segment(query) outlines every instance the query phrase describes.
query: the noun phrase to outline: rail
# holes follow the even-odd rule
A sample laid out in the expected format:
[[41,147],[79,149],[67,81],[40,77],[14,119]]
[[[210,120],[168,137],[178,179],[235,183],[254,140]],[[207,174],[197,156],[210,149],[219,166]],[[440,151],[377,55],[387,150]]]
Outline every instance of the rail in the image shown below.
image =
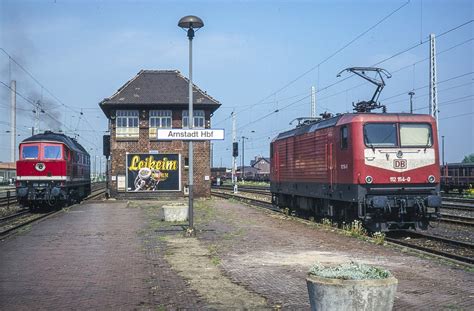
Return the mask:
[[[474,246],[473,244],[420,233],[409,231],[404,231],[402,236],[396,237],[386,237],[385,240],[402,246],[434,255],[454,260],[468,265],[472,267],[474,263],[474,259],[472,255],[474,251]],[[260,207],[271,210],[278,213],[283,213],[283,211],[268,202],[231,193],[219,192],[215,189],[212,189],[211,194],[214,196],[226,199],[235,199],[251,205]],[[407,239],[407,237],[420,239],[424,239],[427,241],[426,245],[421,245]],[[434,240],[439,244],[435,247],[429,247],[429,245],[433,243]],[[310,222],[309,220],[301,219],[304,221]],[[468,254],[467,256],[463,254]]]

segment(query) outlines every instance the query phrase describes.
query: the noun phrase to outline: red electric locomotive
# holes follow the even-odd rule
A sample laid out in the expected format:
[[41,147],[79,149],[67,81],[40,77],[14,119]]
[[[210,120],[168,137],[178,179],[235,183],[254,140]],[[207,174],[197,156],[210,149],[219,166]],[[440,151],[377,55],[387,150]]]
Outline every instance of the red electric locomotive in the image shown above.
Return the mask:
[[48,207],[57,207],[74,202],[78,202],[89,195],[91,190],[90,167],[90,157],[86,150],[74,139],[63,134],[47,131],[42,134],[32,136],[22,141],[19,147],[19,159],[16,163],[17,173],[16,191],[18,201],[22,206],[27,206],[32,210]]
[[436,121],[429,115],[397,113],[369,113],[372,109],[382,107],[371,101],[356,104],[356,113],[347,113],[306,122],[292,130],[280,134],[271,142],[271,184],[272,200],[274,204],[314,216],[349,221],[359,219],[369,231],[386,231],[402,229],[426,229],[430,220],[438,218],[441,199],[439,192],[439,184],[440,176]]

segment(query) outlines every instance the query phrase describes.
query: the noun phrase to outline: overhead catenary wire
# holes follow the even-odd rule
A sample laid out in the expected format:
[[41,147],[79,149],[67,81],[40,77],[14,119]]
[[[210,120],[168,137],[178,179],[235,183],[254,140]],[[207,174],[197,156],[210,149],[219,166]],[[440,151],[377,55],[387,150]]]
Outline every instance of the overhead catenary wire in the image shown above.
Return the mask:
[[[46,87],[28,70],[23,66],[12,56],[3,48],[0,47],[0,51],[1,51],[9,58],[10,62],[14,63],[22,70],[36,83],[41,87],[41,94],[45,91],[62,106],[69,109],[69,110],[81,115],[82,112],[77,110],[73,107],[65,104],[54,94]],[[88,118],[84,118],[84,120],[90,128],[94,128],[93,127],[87,119]],[[60,121],[55,119],[55,120],[65,127],[67,125]],[[99,133],[97,132],[94,134],[96,135]]]
[[[47,111],[44,112],[44,113],[49,116],[52,120],[57,122],[58,124],[62,124],[66,130],[72,131],[74,130],[70,128],[65,124],[64,124],[55,117],[56,116],[51,115],[51,113]],[[16,90],[14,90],[17,96],[21,97],[23,99],[34,107],[36,107],[34,102],[30,99],[25,96]],[[95,147],[98,148],[98,145],[95,143],[86,138],[81,136],[82,139],[87,142],[91,144]],[[0,84],[13,91],[13,90],[9,85],[2,81],[0,81]]]
[[[263,102],[269,98],[279,93],[285,89],[292,85],[297,81],[316,69],[319,69],[319,67],[351,45],[373,29],[375,28],[386,20],[406,6],[411,2],[407,1],[374,24],[368,28],[344,45],[318,63],[307,70],[275,91],[271,93],[253,105],[248,108],[234,113],[235,116],[246,111],[250,109],[250,108]],[[339,80],[336,84],[342,83],[345,80]],[[231,118],[230,116],[220,122],[223,122]]]
[[[417,44],[404,49],[372,65],[372,66],[376,66],[403,54],[430,41],[427,39]],[[447,30],[438,35],[437,34],[437,39],[441,37],[465,26],[473,22],[473,20],[469,20]],[[328,89],[349,79],[353,74],[343,79],[337,81],[323,88],[317,89],[316,93],[322,92]],[[473,37],[462,42],[444,50],[437,53],[437,55],[444,53],[469,42],[473,40]],[[337,95],[364,85],[368,82],[364,82],[348,89],[338,92]],[[231,118],[229,116],[221,121],[217,121],[216,125],[218,125]],[[269,116],[282,110],[284,110],[281,108],[276,111],[270,113],[266,116]],[[325,99],[331,96],[328,96],[317,100],[320,101]],[[255,123],[255,121],[246,124],[249,125]],[[249,109],[245,109],[238,112],[240,113]],[[418,61],[419,62],[425,61],[428,58]],[[276,94],[276,91],[270,95],[272,96]],[[264,100],[268,99],[268,95]],[[311,96],[307,96],[308,99]],[[239,127],[240,130],[243,127]],[[394,71],[398,72],[399,70]],[[397,95],[400,96],[401,94]]]

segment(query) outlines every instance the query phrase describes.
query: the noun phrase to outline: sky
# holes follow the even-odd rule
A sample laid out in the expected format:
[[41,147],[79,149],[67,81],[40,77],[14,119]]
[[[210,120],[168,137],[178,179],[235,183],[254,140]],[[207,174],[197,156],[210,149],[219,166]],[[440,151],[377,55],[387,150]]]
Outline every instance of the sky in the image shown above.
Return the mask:
[[188,41],[185,32],[177,26],[178,20],[185,15],[196,15],[203,19],[205,26],[197,32],[193,44],[193,81],[222,104],[212,117],[212,128],[225,128],[226,140],[213,143],[213,166],[230,166],[232,158],[232,111],[236,116],[238,138],[245,136],[245,162],[247,166],[255,156],[269,156],[269,144],[278,133],[293,128],[292,119],[310,116],[311,86],[316,88],[316,114],[326,112],[337,113],[352,112],[352,102],[370,99],[375,89],[370,83],[346,72],[338,78],[337,73],[346,68],[375,66],[383,68],[392,74],[380,96],[380,102],[386,105],[388,112],[409,112],[409,92],[414,90],[413,102],[415,113],[428,113],[429,97],[429,34],[436,34],[439,123],[439,135],[445,137],[445,162],[460,162],[467,155],[474,152],[474,129],[473,2],[469,0],[335,1],[130,1],[0,0],[0,161],[10,161],[10,91],[7,87],[12,79],[17,80],[17,120],[18,142],[31,135],[34,104],[39,99],[43,104],[40,127],[56,130],[60,128],[68,134],[75,135],[97,161],[102,161],[102,137],[107,129],[107,121],[97,103],[114,94],[117,89],[143,69],[177,69],[188,77]]

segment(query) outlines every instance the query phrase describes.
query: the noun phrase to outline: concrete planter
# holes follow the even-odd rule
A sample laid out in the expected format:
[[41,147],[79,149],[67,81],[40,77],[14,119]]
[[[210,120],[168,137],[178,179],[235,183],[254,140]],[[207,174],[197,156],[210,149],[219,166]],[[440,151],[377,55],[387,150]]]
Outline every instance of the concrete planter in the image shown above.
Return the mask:
[[163,213],[163,220],[165,221],[174,222],[178,222],[187,221],[188,219],[188,205],[183,204],[179,203],[175,203],[173,204],[165,205],[162,207]]
[[329,310],[333,311],[366,310],[372,310],[377,311],[382,310],[386,311],[392,309],[398,281],[392,276],[387,278],[381,279],[350,280],[325,278],[316,276],[309,274],[307,278],[307,285],[311,306],[311,310]]

